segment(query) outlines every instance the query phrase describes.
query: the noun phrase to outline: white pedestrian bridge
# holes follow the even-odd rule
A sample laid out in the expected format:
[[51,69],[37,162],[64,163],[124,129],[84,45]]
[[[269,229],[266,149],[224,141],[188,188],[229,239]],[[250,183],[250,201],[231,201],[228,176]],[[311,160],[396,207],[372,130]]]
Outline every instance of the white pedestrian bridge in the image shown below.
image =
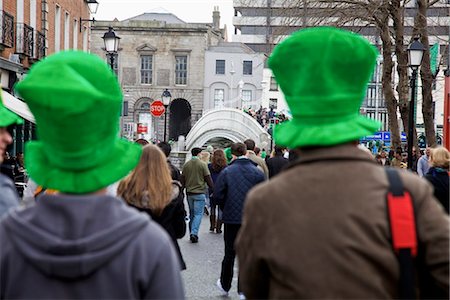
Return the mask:
[[253,139],[258,147],[267,149],[268,144],[271,138],[270,136],[256,120],[246,113],[240,110],[231,108],[222,108],[208,111],[199,119],[191,129],[186,137],[185,146],[186,150],[189,150],[195,147],[202,147],[205,143],[214,138],[225,138],[233,142],[242,142],[247,139]]

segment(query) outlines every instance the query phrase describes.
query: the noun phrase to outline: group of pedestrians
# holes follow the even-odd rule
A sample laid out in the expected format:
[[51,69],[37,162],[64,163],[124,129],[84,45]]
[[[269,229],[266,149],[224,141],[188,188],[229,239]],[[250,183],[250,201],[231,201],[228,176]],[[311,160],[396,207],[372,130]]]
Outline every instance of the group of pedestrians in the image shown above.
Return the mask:
[[[39,140],[27,143],[25,165],[29,176],[40,186],[55,192],[41,194],[31,208],[9,209],[0,220],[0,298],[60,298],[181,299],[185,296],[180,271],[186,267],[176,241],[186,233],[182,191],[186,192],[189,209],[189,240],[200,245],[198,234],[207,197],[220,212],[214,214],[223,222],[224,254],[216,287],[226,296],[231,288],[236,255],[239,269],[237,289],[242,298],[256,299],[397,298],[449,298],[449,216],[433,195],[433,188],[427,181],[412,173],[379,166],[372,155],[358,148],[358,139],[378,131],[379,123],[358,114],[379,53],[367,40],[356,34],[330,27],[319,27],[298,31],[276,46],[268,61],[294,117],[274,128],[276,154],[266,162],[256,155],[254,141],[249,140],[232,144],[229,150],[214,149],[210,165],[200,160],[201,148],[194,148],[181,173],[167,161],[167,145],[137,145],[118,138],[122,94],[117,78],[104,61],[96,56],[78,51],[59,52],[33,65],[26,78],[17,84],[16,90],[27,103],[35,118]],[[22,121],[0,104],[0,151],[4,152],[11,139],[7,126]],[[18,204],[18,197],[10,180],[0,175],[2,210]],[[448,173],[448,152],[430,151],[431,172]],[[281,157],[285,147],[292,149],[295,160],[287,164]],[[112,196],[111,186],[116,186],[120,197]]]

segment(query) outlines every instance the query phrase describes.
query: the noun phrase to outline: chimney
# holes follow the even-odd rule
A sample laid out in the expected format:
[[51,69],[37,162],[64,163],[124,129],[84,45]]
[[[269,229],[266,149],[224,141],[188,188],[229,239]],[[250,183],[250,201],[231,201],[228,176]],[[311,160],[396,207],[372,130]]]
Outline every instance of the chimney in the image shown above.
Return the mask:
[[213,29],[217,31],[221,30],[220,29],[220,15],[219,6],[214,6],[213,15]]

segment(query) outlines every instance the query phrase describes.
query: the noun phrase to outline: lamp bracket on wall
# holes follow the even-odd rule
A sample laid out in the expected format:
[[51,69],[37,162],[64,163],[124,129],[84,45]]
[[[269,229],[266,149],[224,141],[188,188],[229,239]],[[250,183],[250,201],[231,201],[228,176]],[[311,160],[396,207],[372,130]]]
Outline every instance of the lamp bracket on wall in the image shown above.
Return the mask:
[[82,19],[80,16],[79,23],[79,30],[81,34],[82,30],[82,29],[84,22],[93,22],[93,23],[95,22],[95,18],[89,19]]

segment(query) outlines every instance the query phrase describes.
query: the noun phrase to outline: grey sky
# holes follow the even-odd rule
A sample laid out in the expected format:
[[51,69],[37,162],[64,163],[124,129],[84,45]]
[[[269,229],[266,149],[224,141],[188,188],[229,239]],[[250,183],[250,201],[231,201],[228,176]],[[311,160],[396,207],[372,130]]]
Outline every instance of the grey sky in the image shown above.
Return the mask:
[[98,20],[111,20],[115,18],[122,20],[147,12],[158,10],[162,8],[174,14],[185,22],[212,22],[212,13],[214,6],[219,6],[221,17],[221,28],[225,24],[227,25],[229,41],[232,33],[233,0],[166,0],[162,1],[146,0],[98,0],[99,4],[97,13],[94,17]]

